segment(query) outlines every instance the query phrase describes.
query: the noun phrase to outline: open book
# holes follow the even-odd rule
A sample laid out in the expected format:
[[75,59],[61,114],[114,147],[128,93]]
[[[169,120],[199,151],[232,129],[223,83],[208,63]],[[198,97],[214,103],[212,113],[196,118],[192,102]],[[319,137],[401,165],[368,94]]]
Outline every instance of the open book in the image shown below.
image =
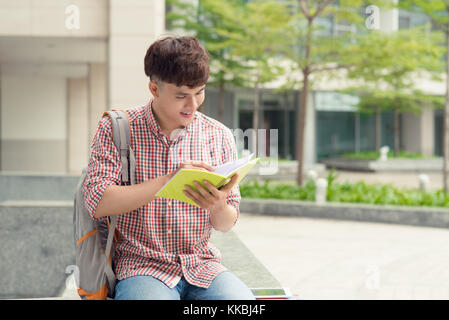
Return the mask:
[[289,288],[282,287],[284,288],[251,288],[251,290],[257,301],[258,300],[287,300],[295,298],[293,297],[290,290]]
[[186,188],[183,186],[188,185],[198,192],[197,188],[193,184],[194,181],[198,181],[203,188],[207,189],[202,180],[207,180],[218,189],[229,182],[234,174],[237,173],[238,177],[236,185],[242,180],[257,162],[260,158],[250,159],[254,156],[254,152],[246,157],[214,167],[216,171],[208,171],[196,169],[182,169],[175,175],[156,193],[156,197],[160,197],[174,199],[192,204],[193,205],[198,206],[195,202],[186,196],[183,192]]

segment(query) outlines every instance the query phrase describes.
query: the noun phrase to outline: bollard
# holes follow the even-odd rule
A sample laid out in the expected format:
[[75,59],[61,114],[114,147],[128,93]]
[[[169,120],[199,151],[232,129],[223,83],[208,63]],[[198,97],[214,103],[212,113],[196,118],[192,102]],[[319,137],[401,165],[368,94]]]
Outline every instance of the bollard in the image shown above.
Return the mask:
[[419,187],[421,191],[426,192],[428,191],[429,187],[429,176],[425,174],[421,174],[418,176],[419,182]]
[[380,157],[379,160],[381,161],[385,161],[389,158],[387,156],[389,151],[389,147],[388,146],[384,146],[379,149],[380,153]]
[[306,178],[307,176],[307,180],[312,180],[316,182],[316,180],[318,176],[317,172],[315,170],[311,169],[312,170],[308,170],[307,173]]
[[328,184],[327,180],[323,178],[319,178],[316,182],[316,187],[315,202],[318,203],[323,204],[321,203],[326,203],[327,197],[327,190]]

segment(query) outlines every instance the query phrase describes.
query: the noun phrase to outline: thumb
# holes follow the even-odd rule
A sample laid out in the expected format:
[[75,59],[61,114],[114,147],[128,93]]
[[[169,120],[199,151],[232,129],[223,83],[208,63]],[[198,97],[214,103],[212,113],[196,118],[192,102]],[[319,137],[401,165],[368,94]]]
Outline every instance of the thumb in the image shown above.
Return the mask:
[[221,190],[226,192],[227,193],[234,187],[237,182],[238,178],[238,174],[237,173],[232,176],[230,181],[225,185],[221,188]]

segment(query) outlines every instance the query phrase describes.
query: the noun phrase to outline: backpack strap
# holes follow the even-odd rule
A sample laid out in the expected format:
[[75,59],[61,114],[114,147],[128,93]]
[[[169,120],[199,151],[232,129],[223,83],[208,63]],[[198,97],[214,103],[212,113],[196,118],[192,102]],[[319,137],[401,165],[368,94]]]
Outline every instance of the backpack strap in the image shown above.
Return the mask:
[[[103,113],[103,117],[107,115],[111,118],[112,126],[113,141],[120,155],[120,160],[122,165],[121,180],[121,185],[126,185],[135,184],[135,167],[136,163],[133,151],[130,146],[130,132],[128,116],[126,111],[120,110],[113,110],[111,111],[107,111]],[[115,230],[117,223],[118,215],[110,216],[110,223],[106,245],[105,253],[106,255],[106,259],[109,260],[111,252]],[[115,276],[111,266],[106,262],[105,270],[108,280],[108,284],[111,293],[114,287],[112,284],[115,280]]]
[[[120,160],[122,164],[122,168],[121,177],[122,185],[129,185],[135,183],[135,167],[135,163],[133,155],[131,160],[130,157],[132,153],[130,147],[130,135],[129,122],[128,117],[126,111],[120,110],[113,110],[111,111],[107,111],[103,113],[103,116],[107,115],[111,118],[112,126],[113,140],[116,147],[119,152],[120,156]],[[134,168],[131,168],[130,164],[134,165]]]

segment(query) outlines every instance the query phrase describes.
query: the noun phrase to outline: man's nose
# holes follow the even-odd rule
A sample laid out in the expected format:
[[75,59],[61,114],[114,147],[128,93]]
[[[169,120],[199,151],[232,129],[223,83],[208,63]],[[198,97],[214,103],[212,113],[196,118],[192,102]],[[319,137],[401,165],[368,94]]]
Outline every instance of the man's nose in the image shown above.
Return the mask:
[[192,109],[197,109],[198,105],[198,102],[195,96],[190,96],[187,102],[187,104],[188,106],[194,108]]

